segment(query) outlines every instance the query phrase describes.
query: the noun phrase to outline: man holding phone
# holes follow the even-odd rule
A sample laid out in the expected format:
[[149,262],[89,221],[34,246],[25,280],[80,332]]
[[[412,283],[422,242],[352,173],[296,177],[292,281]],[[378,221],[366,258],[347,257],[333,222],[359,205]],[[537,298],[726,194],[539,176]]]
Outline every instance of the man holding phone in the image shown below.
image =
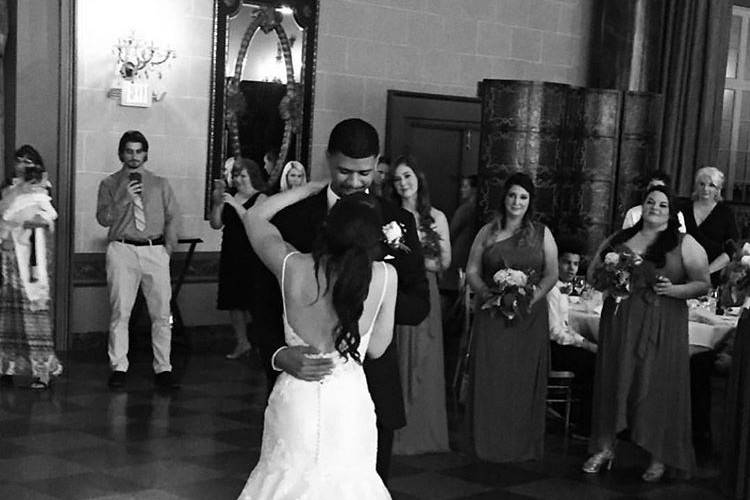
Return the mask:
[[173,376],[170,362],[171,346],[170,306],[171,286],[169,267],[170,256],[178,241],[179,209],[173,192],[167,180],[150,172],[144,166],[148,159],[148,141],[140,131],[131,130],[124,133],[119,142],[118,153],[123,168],[103,179],[99,186],[96,217],[99,224],[109,228],[106,258],[107,285],[111,311],[108,354],[112,371],[107,384],[112,388],[121,388],[125,386],[128,367],[129,332],[128,327],[132,308],[140,285],[143,291],[151,318],[151,329],[155,383],[159,388],[172,389],[179,387]]

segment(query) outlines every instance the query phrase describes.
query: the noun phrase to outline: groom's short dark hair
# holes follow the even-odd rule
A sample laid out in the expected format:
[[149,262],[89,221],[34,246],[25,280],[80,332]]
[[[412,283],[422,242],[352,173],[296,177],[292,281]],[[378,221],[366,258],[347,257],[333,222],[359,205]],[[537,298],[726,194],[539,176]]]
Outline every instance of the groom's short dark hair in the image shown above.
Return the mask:
[[356,118],[350,118],[340,122],[335,126],[330,135],[327,151],[331,155],[340,153],[350,158],[357,159],[372,157],[379,155],[379,140],[377,132],[373,126],[366,121]]

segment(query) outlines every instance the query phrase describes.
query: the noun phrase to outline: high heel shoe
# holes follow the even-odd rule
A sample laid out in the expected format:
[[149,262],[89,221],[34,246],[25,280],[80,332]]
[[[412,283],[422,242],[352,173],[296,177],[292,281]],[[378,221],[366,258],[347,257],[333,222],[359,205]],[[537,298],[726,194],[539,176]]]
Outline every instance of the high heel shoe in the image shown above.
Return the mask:
[[249,354],[252,349],[252,345],[247,345],[243,346],[237,346],[232,353],[226,355],[226,359],[235,360],[240,358]]
[[582,466],[582,471],[586,473],[593,474],[599,473],[603,466],[608,470],[610,470],[615,457],[614,450],[606,449],[591,456]]
[[648,483],[658,482],[661,480],[665,472],[665,464],[658,462],[652,462],[646,470],[641,477],[644,482],[650,482]]

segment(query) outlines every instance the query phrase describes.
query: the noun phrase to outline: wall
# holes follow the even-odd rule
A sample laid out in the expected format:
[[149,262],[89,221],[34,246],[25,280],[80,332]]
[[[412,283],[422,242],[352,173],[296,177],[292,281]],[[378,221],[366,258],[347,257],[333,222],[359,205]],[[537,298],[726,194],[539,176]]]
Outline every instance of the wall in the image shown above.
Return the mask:
[[356,115],[371,122],[384,138],[387,90],[392,89],[475,97],[478,82],[485,78],[528,79],[583,85],[586,77],[589,23],[594,0],[322,0],[321,7],[313,133],[313,178],[326,176],[322,165],[329,132],[339,120]]
[[[485,78],[533,79],[583,85],[586,71],[588,26],[593,0],[321,0],[313,131],[312,177],[324,178],[324,150],[330,130],[340,120],[355,115],[372,122],[384,137],[387,89],[395,89],[475,97],[477,83]],[[102,178],[120,167],[116,155],[117,140],[124,129],[140,128],[151,141],[150,167],[170,179],[183,209],[183,234],[204,238],[198,250],[204,252],[218,250],[220,232],[211,230],[203,218],[203,206],[212,18],[212,0],[78,0],[78,59],[75,252],[103,252],[106,233],[94,219],[97,186]],[[113,76],[112,44],[133,29],[157,42],[169,42],[178,52],[167,77],[168,97],[150,109],[124,108],[105,96]],[[103,288],[75,288],[72,323],[74,331],[106,331],[107,311]],[[187,324],[209,324],[227,321],[213,309],[215,288],[211,285],[188,285],[180,299]],[[97,314],[91,315],[91,300],[98,300]]]
[[[105,252],[107,228],[99,226],[95,218],[96,196],[99,183],[103,178],[122,167],[117,157],[117,144],[122,133],[129,129],[140,129],[150,142],[148,167],[156,173],[167,177],[176,194],[182,213],[181,236],[198,237],[205,241],[197,249],[203,252],[218,251],[220,243],[220,232],[211,229],[204,219],[203,192],[205,180],[207,133],[213,18],[213,2],[209,0],[78,0],[76,24],[77,36],[77,99],[75,183],[76,196],[75,207],[74,251],[79,255]],[[165,99],[149,108],[123,107],[106,95],[115,77],[113,48],[118,38],[127,36],[134,30],[137,37],[153,40],[157,45],[168,45],[176,50],[177,56],[164,73]],[[71,316],[71,329],[75,332],[107,331],[108,311],[105,287],[74,287]],[[187,325],[224,323],[228,321],[226,315],[215,310],[215,284],[189,284],[184,287],[179,301]]]
[[[218,249],[219,233],[210,229],[203,219],[203,187],[205,180],[212,17],[212,4],[206,0],[133,0],[126,2],[115,0],[79,0],[77,16],[78,48],[76,167],[76,217],[75,252],[103,252],[106,245],[106,229],[97,224],[95,218],[96,194],[99,181],[122,166],[117,157],[118,139],[126,129],[140,129],[150,142],[148,168],[168,178],[177,196],[182,212],[182,234],[203,238],[202,251]],[[137,36],[175,48],[177,55],[164,75],[167,97],[149,108],[122,107],[117,101],[105,96],[115,77],[113,47],[119,37],[124,37],[134,30]]]
[[25,0],[17,3],[16,80],[24,84],[16,85],[15,124],[15,147],[28,143],[36,147],[42,156],[55,190],[57,186],[58,138],[59,81],[60,7],[57,2],[49,2],[45,0]]

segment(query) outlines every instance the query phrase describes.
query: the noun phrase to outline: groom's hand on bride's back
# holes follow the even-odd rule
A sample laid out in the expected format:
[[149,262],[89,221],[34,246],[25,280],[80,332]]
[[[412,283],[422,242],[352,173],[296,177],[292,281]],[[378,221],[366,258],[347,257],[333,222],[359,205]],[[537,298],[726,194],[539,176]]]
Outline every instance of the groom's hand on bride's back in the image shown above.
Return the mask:
[[274,360],[277,367],[287,373],[299,379],[309,381],[318,381],[332,372],[333,366],[332,358],[312,357],[309,356],[320,354],[314,347],[308,346],[288,346],[277,353]]

